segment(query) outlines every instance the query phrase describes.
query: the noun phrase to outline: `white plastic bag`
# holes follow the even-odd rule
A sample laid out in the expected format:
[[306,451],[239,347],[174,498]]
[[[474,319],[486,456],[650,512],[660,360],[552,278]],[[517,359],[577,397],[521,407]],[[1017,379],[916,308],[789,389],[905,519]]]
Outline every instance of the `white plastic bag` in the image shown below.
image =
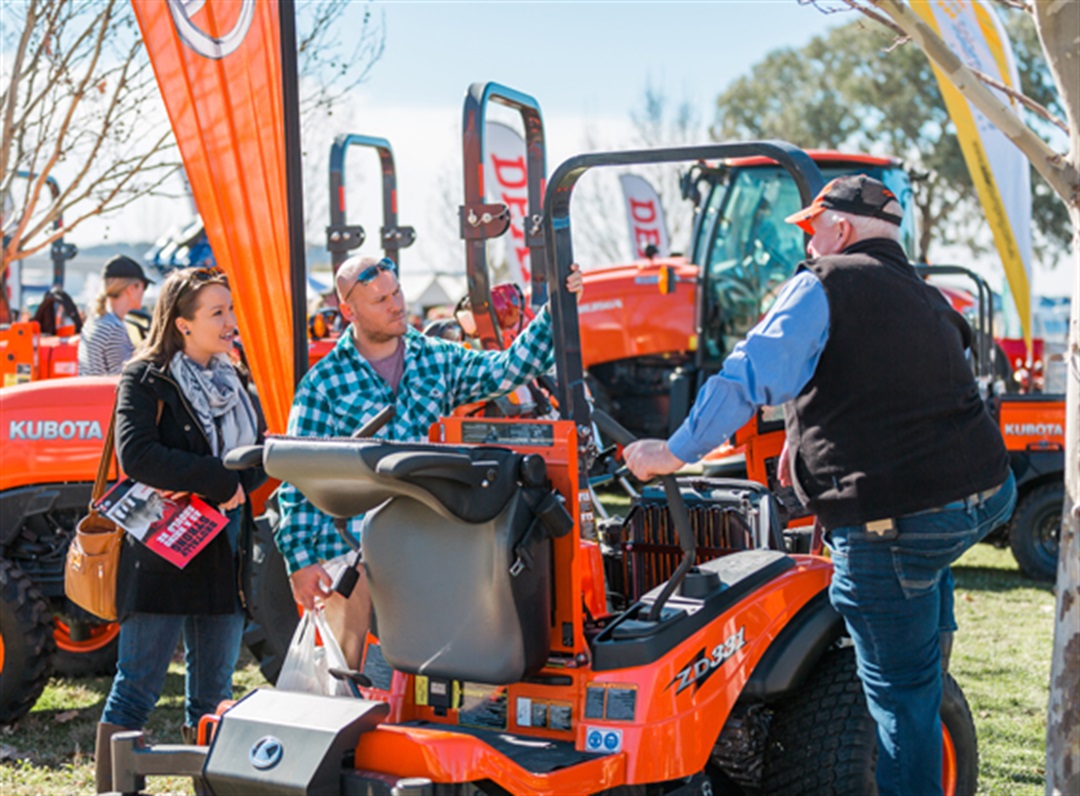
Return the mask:
[[[276,684],[277,689],[334,696],[353,696],[348,683],[332,676],[328,670],[332,668],[347,670],[348,666],[339,645],[328,627],[321,608],[311,611],[306,610],[296,629]],[[316,644],[316,630],[322,645]]]

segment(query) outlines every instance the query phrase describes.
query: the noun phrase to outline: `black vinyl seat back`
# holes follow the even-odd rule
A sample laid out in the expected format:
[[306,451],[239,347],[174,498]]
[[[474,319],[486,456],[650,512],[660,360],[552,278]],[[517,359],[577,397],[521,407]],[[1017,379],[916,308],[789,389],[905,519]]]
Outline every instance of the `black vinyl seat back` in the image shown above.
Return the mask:
[[541,669],[550,650],[551,595],[551,536],[566,531],[550,520],[561,512],[572,525],[564,509],[551,510],[552,495],[541,460],[501,448],[395,443],[371,440],[271,437],[263,448],[266,473],[293,484],[321,511],[340,518],[367,513],[361,545],[382,652],[393,668],[404,672],[494,684],[509,684]]
[[371,513],[364,525],[362,552],[383,655],[396,670],[410,673],[493,684],[513,683],[538,670],[546,663],[550,646],[551,574],[551,540],[540,534],[528,534],[535,520],[532,508],[546,490],[521,487],[497,517],[479,524],[441,517],[421,502],[406,498],[391,500]]

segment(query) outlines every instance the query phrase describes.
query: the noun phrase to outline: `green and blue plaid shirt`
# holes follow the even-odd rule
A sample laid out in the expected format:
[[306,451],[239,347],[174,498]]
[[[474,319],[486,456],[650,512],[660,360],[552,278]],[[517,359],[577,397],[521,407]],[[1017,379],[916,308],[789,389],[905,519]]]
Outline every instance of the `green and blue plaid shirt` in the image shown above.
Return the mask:
[[[396,395],[357,350],[351,333],[343,334],[336,346],[305,375],[297,390],[289,417],[287,433],[291,436],[348,437],[389,404],[397,409],[393,419],[375,437],[400,441],[427,441],[429,426],[461,405],[501,397],[550,369],[554,362],[550,315],[546,306],[510,347],[503,351],[480,352],[449,341],[427,337],[410,328],[405,335],[404,371]],[[315,508],[296,487],[283,482],[278,493],[282,517],[275,538],[290,574],[299,569],[349,551],[333,527],[332,518]],[[351,521],[352,533],[359,539],[359,516]]]

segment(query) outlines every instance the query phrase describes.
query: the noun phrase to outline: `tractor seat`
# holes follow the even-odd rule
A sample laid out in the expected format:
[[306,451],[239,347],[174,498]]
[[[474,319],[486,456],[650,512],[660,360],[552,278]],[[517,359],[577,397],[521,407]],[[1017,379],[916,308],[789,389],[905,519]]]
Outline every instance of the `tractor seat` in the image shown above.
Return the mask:
[[266,473],[295,485],[319,509],[336,517],[367,516],[362,538],[362,556],[383,655],[394,669],[409,673],[491,684],[513,683],[543,667],[550,651],[551,593],[551,534],[559,534],[560,523],[550,518],[562,511],[562,534],[574,525],[569,515],[552,497],[542,458],[499,448],[397,443],[363,439],[326,439],[271,437],[262,448]]
[[294,485],[320,510],[332,516],[345,518],[368,512],[392,497],[410,497],[444,517],[472,524],[488,522],[498,516],[518,489],[518,482],[526,475],[531,483],[543,483],[543,460],[497,447],[460,447],[436,444],[386,442],[378,440],[342,438],[306,438],[275,436],[267,438],[264,448],[264,464],[267,474]]

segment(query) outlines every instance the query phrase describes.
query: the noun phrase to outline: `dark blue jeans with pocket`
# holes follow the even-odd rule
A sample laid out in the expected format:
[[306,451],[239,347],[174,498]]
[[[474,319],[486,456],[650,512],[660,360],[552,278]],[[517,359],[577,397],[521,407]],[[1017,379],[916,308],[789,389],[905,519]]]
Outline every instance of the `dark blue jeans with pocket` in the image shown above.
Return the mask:
[[855,646],[859,676],[878,730],[877,782],[880,796],[929,796],[942,793],[942,742],[940,714],[942,691],[939,632],[954,630],[952,564],[963,553],[1009,519],[1016,502],[1015,482],[1011,472],[1003,486],[992,494],[967,498],[927,511],[896,518],[898,533],[892,540],[866,531],[863,525],[832,528],[828,535],[835,570],[830,588],[830,601],[843,617]]
[[[120,627],[117,671],[100,721],[132,729],[143,729],[160,696],[172,656],[182,636],[185,649],[185,724],[195,728],[201,716],[213,713],[221,701],[232,697],[232,679],[241,647],[245,617],[238,600],[234,613],[219,615],[197,615],[135,614],[125,619]],[[231,547],[236,551],[243,514],[243,508],[227,512],[230,522],[222,532],[227,533]]]

